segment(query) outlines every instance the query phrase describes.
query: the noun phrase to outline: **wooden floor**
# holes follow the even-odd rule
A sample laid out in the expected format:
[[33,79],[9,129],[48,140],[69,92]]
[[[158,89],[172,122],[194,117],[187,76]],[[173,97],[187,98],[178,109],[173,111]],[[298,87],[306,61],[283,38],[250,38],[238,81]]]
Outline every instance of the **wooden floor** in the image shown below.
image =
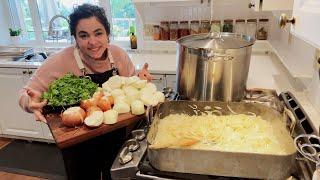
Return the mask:
[[0,149],[4,147],[9,144],[12,140],[12,139],[0,137]]
[[43,180],[45,179],[41,178],[29,176],[22,175],[18,174],[14,174],[1,171],[0,172],[0,179],[3,180]]

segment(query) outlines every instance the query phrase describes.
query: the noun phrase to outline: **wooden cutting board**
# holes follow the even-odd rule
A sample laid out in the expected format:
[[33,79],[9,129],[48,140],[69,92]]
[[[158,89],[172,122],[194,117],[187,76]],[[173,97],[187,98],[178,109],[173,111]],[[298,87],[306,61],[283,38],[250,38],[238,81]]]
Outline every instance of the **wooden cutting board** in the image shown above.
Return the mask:
[[126,113],[124,114],[120,114],[118,117],[118,121],[116,124],[110,125],[102,124],[100,127],[96,128],[90,128],[84,125],[81,126],[76,128],[72,128],[64,126],[61,122],[61,118],[59,114],[50,114],[46,115],[47,123],[57,145],[60,149],[63,149],[79,143],[95,137],[112,131],[120,128],[129,126],[134,124],[140,120],[144,119],[146,115],[141,115],[139,116],[133,115],[130,113]]

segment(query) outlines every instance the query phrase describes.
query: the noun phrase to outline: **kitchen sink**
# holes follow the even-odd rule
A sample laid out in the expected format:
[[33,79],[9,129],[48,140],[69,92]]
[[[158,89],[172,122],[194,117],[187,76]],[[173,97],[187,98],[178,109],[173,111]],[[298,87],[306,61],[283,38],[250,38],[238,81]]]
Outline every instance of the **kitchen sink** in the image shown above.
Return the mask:
[[12,47],[0,46],[0,61],[4,61],[21,62],[41,62],[45,61],[46,58],[52,54],[62,49],[61,47],[45,47],[41,48],[21,47]]

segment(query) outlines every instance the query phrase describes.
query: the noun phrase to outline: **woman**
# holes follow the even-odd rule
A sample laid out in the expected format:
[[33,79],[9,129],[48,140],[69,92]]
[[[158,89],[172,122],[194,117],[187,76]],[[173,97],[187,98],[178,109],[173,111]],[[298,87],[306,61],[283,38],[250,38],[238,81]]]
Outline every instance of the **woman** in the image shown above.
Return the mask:
[[[71,72],[78,76],[85,75],[90,76],[92,80],[100,85],[114,75],[127,76],[131,76],[135,75],[135,68],[125,51],[118,47],[109,44],[110,26],[103,9],[97,6],[88,4],[84,4],[74,9],[74,12],[69,16],[70,22],[70,30],[76,41],[76,46],[72,47],[68,47],[57,53],[49,57],[46,61],[37,71],[25,87],[21,90],[19,103],[22,108],[28,112],[34,113],[36,120],[47,122],[42,113],[42,109],[48,102],[40,100],[41,94],[47,90],[50,83],[66,74],[66,73]],[[121,129],[114,132],[103,135],[79,144],[67,149],[63,149],[62,152],[68,177],[68,179],[100,179],[101,172],[106,173],[104,178],[109,179],[110,177],[109,170],[113,160],[119,148],[124,140],[124,130]],[[137,75],[142,79],[152,80],[152,78],[147,69],[147,63]]]

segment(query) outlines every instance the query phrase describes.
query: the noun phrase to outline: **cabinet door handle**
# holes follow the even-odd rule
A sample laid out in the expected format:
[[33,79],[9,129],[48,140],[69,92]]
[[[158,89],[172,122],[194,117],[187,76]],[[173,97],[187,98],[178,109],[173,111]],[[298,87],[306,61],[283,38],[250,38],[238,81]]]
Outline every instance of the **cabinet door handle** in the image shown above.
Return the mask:
[[252,9],[251,8],[256,6],[254,5],[256,4],[250,3],[248,4],[248,8]]
[[28,72],[29,76],[30,75],[34,73],[31,71]]
[[22,71],[23,74],[27,74],[27,71]]
[[283,15],[282,13],[279,19],[279,24],[280,28],[283,28],[281,29],[285,28],[286,24],[289,23],[293,24],[294,26],[295,22],[295,18],[293,17],[290,19],[288,18],[286,14],[283,13]]

